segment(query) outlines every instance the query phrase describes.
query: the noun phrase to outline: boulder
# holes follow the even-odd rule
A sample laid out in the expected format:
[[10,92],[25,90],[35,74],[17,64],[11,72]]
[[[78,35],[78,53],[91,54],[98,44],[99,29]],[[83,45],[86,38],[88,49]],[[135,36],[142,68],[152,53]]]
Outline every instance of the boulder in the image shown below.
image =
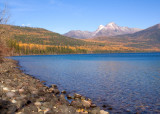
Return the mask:
[[71,102],[71,106],[78,108],[83,108],[83,104],[82,104],[81,100],[77,99]]
[[98,107],[95,108],[90,111],[90,114],[100,114],[100,108]]
[[62,93],[59,98],[60,102],[63,104],[68,104],[69,106],[69,102],[66,100],[64,95]]
[[53,92],[55,94],[59,94],[61,92],[57,89],[54,89]]
[[72,99],[72,96],[71,95],[67,95],[67,99],[70,99],[68,100]]
[[100,114],[109,114],[109,112],[102,110],[100,110]]
[[66,94],[66,91],[64,90],[60,93]]
[[34,105],[39,106],[41,106],[41,102],[35,102]]
[[57,85],[53,84],[52,83],[51,87],[57,89],[58,89]]
[[97,107],[96,104],[91,104],[91,106],[89,107],[93,108]]
[[91,102],[86,100],[82,100],[82,104],[85,108],[89,108],[91,106]]
[[74,99],[77,98],[81,98],[82,96],[82,95],[75,93],[74,95]]

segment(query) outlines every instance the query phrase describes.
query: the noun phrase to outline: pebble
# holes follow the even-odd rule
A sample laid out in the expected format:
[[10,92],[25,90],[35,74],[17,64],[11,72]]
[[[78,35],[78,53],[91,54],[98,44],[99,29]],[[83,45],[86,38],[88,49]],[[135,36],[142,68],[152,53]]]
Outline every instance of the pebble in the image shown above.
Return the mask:
[[4,87],[3,89],[4,91],[8,91],[10,90],[6,87]]
[[67,95],[67,99],[70,99],[68,100],[72,99],[72,96],[71,95]]
[[16,92],[16,90],[11,90],[11,92]]
[[24,91],[24,89],[19,89],[19,91],[18,89],[19,93],[23,93]]
[[13,103],[17,103],[17,101],[13,99],[11,102]]
[[79,94],[75,93],[74,95],[74,99],[76,98],[80,98],[83,97]]
[[66,91],[64,90],[60,93],[66,94]]
[[100,109],[100,114],[109,114],[107,111],[101,110]]
[[41,106],[41,102],[35,102],[34,104],[37,106]]
[[96,107],[96,104],[90,104],[92,105],[89,107],[94,108]]
[[[53,113],[62,114],[84,114],[90,112],[97,112],[92,114],[100,114],[100,109],[96,107],[97,106],[92,104],[91,100],[86,100],[86,98],[79,94],[75,93],[74,97],[70,95],[66,95],[67,92],[65,90],[60,92],[58,89],[57,85],[53,84],[50,88],[43,85],[41,81],[31,77],[23,73],[17,69],[15,63],[11,60],[6,59],[4,63],[6,64],[0,64],[1,67],[0,72],[1,76],[0,77],[0,113],[13,114],[42,114],[55,114]],[[86,110],[84,110],[79,113],[75,112],[80,108]],[[70,104],[66,99],[66,97],[73,100]],[[7,71],[7,73],[1,73],[1,69],[3,71]]]
[[15,95],[15,93],[13,92],[8,92],[6,93],[7,97],[14,97]]
[[82,103],[84,107],[89,108],[91,106],[91,102],[86,100],[82,100]]

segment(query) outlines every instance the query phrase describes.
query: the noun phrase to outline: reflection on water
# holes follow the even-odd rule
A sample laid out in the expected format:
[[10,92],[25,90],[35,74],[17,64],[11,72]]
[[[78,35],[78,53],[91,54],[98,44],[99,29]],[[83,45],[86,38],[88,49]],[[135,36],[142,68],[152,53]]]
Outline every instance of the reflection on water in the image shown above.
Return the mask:
[[34,76],[42,80],[46,80],[48,85],[53,83],[58,85],[61,90],[64,89],[71,93],[76,92],[86,96],[92,99],[97,105],[102,106],[103,104],[112,106],[113,110],[109,112],[120,112],[129,111],[134,112],[155,113],[160,111],[160,53],[140,53],[138,54],[93,54],[85,55],[87,54],[79,55],[55,55],[35,56],[31,56],[11,57],[14,59],[19,61],[22,68],[25,72]]

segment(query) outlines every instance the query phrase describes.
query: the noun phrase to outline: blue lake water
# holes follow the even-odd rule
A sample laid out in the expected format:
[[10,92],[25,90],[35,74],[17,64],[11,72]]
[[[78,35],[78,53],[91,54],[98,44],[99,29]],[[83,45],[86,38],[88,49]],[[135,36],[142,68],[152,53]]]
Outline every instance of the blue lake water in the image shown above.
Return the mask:
[[22,70],[26,73],[32,75],[37,78],[46,81],[47,85],[53,84],[57,84],[60,90],[65,90],[70,93],[78,93],[90,98],[99,106],[105,105],[109,105],[114,109],[110,110],[111,113],[120,112],[124,112],[128,111],[132,112],[155,113],[160,113],[160,53],[127,53],[123,54],[122,53],[118,54],[92,54],[54,55],[46,55],[28,56],[10,57],[15,60],[18,60]]

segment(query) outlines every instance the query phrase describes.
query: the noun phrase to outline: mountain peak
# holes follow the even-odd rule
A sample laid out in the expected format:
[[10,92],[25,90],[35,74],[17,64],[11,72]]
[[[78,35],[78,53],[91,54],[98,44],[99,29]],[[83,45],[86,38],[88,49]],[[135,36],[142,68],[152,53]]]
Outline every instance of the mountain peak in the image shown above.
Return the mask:
[[94,35],[106,27],[102,25],[99,25],[98,29],[94,32]]
[[117,24],[115,22],[111,22],[106,25],[112,26]]
[[160,24],[158,24],[156,25],[159,30],[160,28]]
[[113,22],[111,22],[105,26],[107,27],[105,28],[114,30],[116,29],[119,29],[119,26]]
[[101,29],[105,27],[106,26],[101,25],[97,28]]
[[97,30],[99,31],[103,29],[105,26],[101,25],[100,25]]

